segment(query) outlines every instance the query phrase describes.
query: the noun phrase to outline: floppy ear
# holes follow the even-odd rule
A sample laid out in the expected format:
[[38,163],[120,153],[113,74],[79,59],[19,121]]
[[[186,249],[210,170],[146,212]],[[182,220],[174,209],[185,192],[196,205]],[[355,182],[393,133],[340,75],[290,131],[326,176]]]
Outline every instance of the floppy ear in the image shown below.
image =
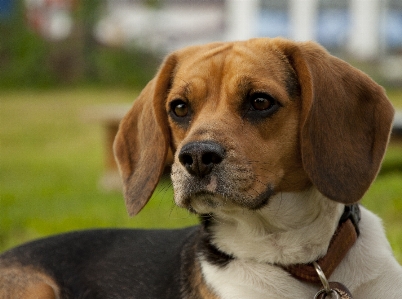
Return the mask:
[[135,101],[131,109],[122,120],[114,142],[114,151],[119,170],[123,180],[124,194],[127,210],[131,216],[135,215],[146,205],[153,193],[164,170],[165,162],[169,147],[169,132],[167,116],[165,110],[165,98],[167,94],[176,60],[174,55],[170,55],[165,61],[154,79],[149,82]]
[[383,89],[366,75],[343,61],[331,55],[320,46],[312,42],[302,43],[287,42],[283,40],[277,40],[278,44],[287,57],[297,74],[301,90],[302,108],[300,132],[300,137],[303,166],[311,180],[321,193],[333,200],[346,204],[357,202],[364,194],[377,175],[388,141],[394,113],[394,109],[387,98]]

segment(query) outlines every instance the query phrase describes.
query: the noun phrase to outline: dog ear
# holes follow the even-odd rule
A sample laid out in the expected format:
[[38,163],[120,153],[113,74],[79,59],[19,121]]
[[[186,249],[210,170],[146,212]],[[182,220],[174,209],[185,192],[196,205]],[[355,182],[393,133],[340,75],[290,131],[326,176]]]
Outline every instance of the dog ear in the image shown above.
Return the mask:
[[300,137],[303,166],[311,180],[321,193],[333,200],[346,204],[354,203],[361,199],[378,173],[388,142],[394,113],[394,109],[387,98],[383,89],[365,74],[339,59],[331,55],[322,47],[312,42],[300,43],[287,42],[283,40],[277,40],[278,44],[287,57],[297,74],[301,90],[302,108],[301,116]]
[[165,107],[165,100],[169,88],[172,75],[176,62],[175,56],[171,55],[165,60],[155,78],[149,82],[135,101],[132,107],[123,119],[120,124],[119,130],[115,138],[114,145],[114,151],[119,170],[123,180],[124,194],[126,205],[128,212],[131,216],[138,214],[141,209],[146,205],[153,193],[164,170],[166,157],[168,152],[170,135]]

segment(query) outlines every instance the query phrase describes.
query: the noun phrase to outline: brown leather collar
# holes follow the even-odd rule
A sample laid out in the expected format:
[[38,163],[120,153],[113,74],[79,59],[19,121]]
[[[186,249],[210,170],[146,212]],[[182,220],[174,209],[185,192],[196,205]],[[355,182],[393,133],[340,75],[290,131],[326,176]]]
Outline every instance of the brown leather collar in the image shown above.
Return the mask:
[[[338,265],[339,265],[349,250],[354,244],[360,234],[358,226],[360,219],[360,213],[359,206],[357,204],[349,206],[346,206],[337,228],[332,238],[326,255],[316,261],[319,265],[327,278],[329,278]],[[297,279],[313,283],[317,283],[320,284],[321,282],[312,263],[308,264],[296,264],[284,267],[284,269]]]

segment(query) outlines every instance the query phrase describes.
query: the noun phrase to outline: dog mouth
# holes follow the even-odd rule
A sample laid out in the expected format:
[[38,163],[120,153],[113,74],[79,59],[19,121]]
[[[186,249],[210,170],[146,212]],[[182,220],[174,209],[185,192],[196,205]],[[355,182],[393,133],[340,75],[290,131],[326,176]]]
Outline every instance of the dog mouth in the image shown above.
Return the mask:
[[230,210],[234,208],[244,208],[250,210],[258,210],[264,207],[268,204],[270,199],[275,193],[273,188],[270,184],[264,191],[256,196],[252,196],[239,193],[240,194],[227,194],[219,192],[214,192],[207,190],[208,188],[203,189],[187,195],[185,198],[176,203],[180,206],[187,209],[191,212],[197,214],[203,214],[212,213],[218,210]]
[[202,214],[209,213],[212,211],[222,208],[225,204],[226,199],[220,195],[209,191],[201,191],[196,193],[189,196],[185,201],[185,207],[191,212],[198,214]]
[[245,166],[234,164],[223,164],[216,166],[212,172],[202,177],[198,177],[190,174],[179,164],[173,164],[171,176],[173,185],[175,202],[179,206],[197,214],[213,213],[218,210],[230,210],[234,208],[239,208],[251,210],[256,210],[260,209],[268,204],[271,197],[276,193],[273,182],[270,179],[265,182],[256,176],[253,171],[249,168],[249,163]]

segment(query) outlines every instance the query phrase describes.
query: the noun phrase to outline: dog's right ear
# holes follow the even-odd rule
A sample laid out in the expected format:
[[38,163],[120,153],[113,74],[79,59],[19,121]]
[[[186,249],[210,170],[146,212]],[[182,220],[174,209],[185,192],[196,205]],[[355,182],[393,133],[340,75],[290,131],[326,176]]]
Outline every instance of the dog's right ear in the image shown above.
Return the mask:
[[124,194],[126,205],[128,212],[131,216],[136,215],[144,207],[151,197],[164,170],[166,157],[168,152],[170,140],[170,135],[165,107],[165,101],[170,85],[176,63],[176,58],[173,54],[165,60],[155,78],[150,81],[135,101],[131,109],[122,120],[114,142],[114,151],[119,170],[123,180]]
[[301,93],[301,112],[300,141],[302,160],[305,171],[319,191],[332,200],[346,204],[355,203],[361,199],[378,173],[387,145],[393,120],[394,110],[385,93],[384,89],[363,73],[345,62],[331,55],[322,47],[312,42],[298,43],[275,38],[275,44],[285,55],[298,77]]

